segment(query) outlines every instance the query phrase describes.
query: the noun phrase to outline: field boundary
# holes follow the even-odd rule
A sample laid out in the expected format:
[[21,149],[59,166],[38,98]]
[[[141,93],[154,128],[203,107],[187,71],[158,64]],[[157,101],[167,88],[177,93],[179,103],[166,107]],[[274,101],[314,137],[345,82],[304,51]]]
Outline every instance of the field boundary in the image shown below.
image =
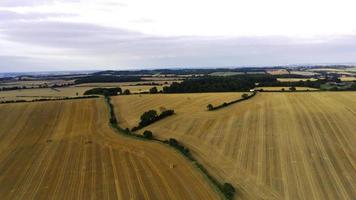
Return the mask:
[[[156,138],[146,138],[142,135],[137,134],[132,132],[128,129],[124,129],[118,125],[117,120],[114,109],[114,105],[111,102],[111,98],[106,95],[105,100],[109,108],[109,118],[110,116],[109,124],[116,132],[124,136],[131,137],[136,139],[150,141],[154,142],[158,142],[175,150],[192,163],[194,167],[198,170],[208,179],[210,183],[220,195],[224,199],[229,200],[234,199],[235,188],[229,183],[221,183],[207,171],[207,169],[192,156],[189,151],[189,149],[187,154],[187,148],[180,144],[178,145],[171,145],[169,140],[160,140]],[[231,190],[233,191],[231,195]]]
[[36,102],[53,101],[69,100],[84,99],[99,98],[99,96],[82,96],[80,97],[71,97],[57,98],[49,99],[51,98],[45,99],[41,99],[25,100],[12,100],[4,101],[0,101],[0,104],[4,104],[17,103],[27,103]]
[[[148,126],[159,121],[164,119],[175,114],[174,110],[170,109],[166,110],[162,112],[158,115],[151,121],[149,122],[144,123],[146,124],[141,124],[142,120],[141,118],[141,122],[136,126],[131,129],[132,133],[133,132],[143,129],[143,128]],[[152,111],[156,111],[154,110],[148,110],[150,111],[146,111],[146,113]]]
[[[258,93],[256,91],[254,92],[250,95],[247,96],[247,97],[235,100],[227,103],[225,102],[222,104],[215,107],[214,108],[211,104],[208,105],[208,111],[214,111],[228,106],[233,104],[247,100],[253,97]],[[210,105],[212,106],[210,108],[209,105]]]

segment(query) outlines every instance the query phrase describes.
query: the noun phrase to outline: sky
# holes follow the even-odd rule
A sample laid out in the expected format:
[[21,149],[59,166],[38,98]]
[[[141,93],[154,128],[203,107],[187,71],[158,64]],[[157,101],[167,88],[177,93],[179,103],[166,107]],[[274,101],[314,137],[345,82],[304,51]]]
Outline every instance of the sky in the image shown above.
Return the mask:
[[262,66],[304,64],[339,64],[356,63],[356,4],[355,0],[205,0],[38,0],[0,0],[0,72],[83,70],[95,70],[114,69],[119,70],[153,68],[225,67]]

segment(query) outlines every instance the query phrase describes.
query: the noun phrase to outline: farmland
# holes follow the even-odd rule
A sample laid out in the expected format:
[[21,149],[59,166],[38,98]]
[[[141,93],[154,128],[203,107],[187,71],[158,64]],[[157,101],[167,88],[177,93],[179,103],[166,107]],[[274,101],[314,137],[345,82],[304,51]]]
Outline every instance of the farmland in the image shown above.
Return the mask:
[[[151,95],[132,95],[125,97],[113,97],[113,103],[119,106],[116,106],[117,115],[119,119],[119,122],[122,127],[127,127],[131,128],[138,124],[140,116],[143,112],[153,109],[160,111],[174,108],[175,112],[179,114],[183,112],[187,112],[187,108],[193,113],[200,112],[204,112],[207,110],[206,105],[211,104],[214,106],[222,104],[224,102],[229,102],[241,98],[242,93],[194,93],[190,94],[173,94],[167,95],[163,94]],[[187,105],[193,105],[188,108]]]
[[[283,88],[286,92],[287,91],[291,88],[289,87],[256,87],[255,89],[259,90],[262,89],[265,91],[281,91]],[[307,87],[295,87],[297,91],[303,91],[310,90],[310,91],[314,90],[318,90],[318,89]]]
[[[128,89],[132,93],[148,92],[151,87],[157,87],[158,91],[162,90],[163,86],[169,86],[173,81],[145,81],[141,82],[134,82],[112,83],[91,83],[81,84],[73,86],[67,87],[61,87],[53,89],[51,88],[44,88],[22,89],[6,91],[0,91],[0,100],[29,100],[43,98],[52,98],[69,97],[82,96],[85,91],[97,87],[119,87],[123,90]],[[27,86],[28,82],[22,81],[24,82],[16,82],[16,86]],[[137,85],[140,84],[148,84],[152,82],[156,84],[161,84],[159,85]]]
[[0,175],[0,193],[1,199],[219,199],[219,195],[213,188],[202,174],[186,159],[174,150],[154,142],[146,142],[122,136],[113,131],[108,124],[109,119],[108,108],[103,99],[95,100],[78,100],[47,102],[24,103],[0,105]]
[[356,195],[356,149],[355,145],[356,137],[355,133],[356,113],[356,92],[322,92],[306,93],[260,93],[251,99],[216,111],[208,112],[205,108],[208,103],[216,103],[240,96],[240,94],[228,93],[199,94],[122,96],[113,98],[122,125],[130,126],[136,124],[141,114],[151,108],[157,109],[164,107],[175,110],[177,114],[155,123],[145,128],[152,131],[157,138],[176,138],[191,149],[193,153],[208,169],[210,173],[219,178],[231,182],[237,189],[238,197],[246,199],[353,199]]
[[56,89],[48,88],[24,89],[18,90],[4,91],[0,92],[0,101],[3,100],[23,100],[21,99],[28,100],[44,98],[53,98],[70,97],[74,97],[78,95],[79,96],[83,96],[83,93],[87,90],[91,89],[93,87],[64,87],[62,88],[54,88]]
[[277,80],[281,82],[291,82],[306,81],[315,81],[318,79],[312,78],[278,78]]

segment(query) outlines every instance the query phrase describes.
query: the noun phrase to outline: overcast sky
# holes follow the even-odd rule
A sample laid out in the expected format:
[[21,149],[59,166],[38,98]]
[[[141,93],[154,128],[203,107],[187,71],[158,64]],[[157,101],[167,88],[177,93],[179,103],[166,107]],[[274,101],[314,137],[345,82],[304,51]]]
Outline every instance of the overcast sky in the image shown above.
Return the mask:
[[0,72],[105,69],[126,69],[176,67],[213,67],[258,66],[317,63],[356,63],[356,1],[351,0],[209,0],[57,0],[0,0]]

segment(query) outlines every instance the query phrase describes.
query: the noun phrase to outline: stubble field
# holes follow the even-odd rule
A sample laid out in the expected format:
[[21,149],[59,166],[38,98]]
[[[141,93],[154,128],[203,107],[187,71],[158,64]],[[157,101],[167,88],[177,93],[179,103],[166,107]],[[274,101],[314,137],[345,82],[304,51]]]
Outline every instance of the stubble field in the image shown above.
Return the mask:
[[47,102],[24,103],[0,105],[0,199],[155,199],[219,199],[219,195],[214,190],[205,177],[182,156],[172,149],[156,143],[140,141],[119,135],[110,128],[108,124],[109,117],[107,106],[102,98],[95,100],[78,100]]
[[137,124],[140,114],[151,108],[167,107],[175,109],[178,113],[144,128],[152,131],[157,138],[176,138],[191,149],[194,156],[208,168],[209,172],[221,180],[231,182],[237,189],[237,198],[250,199],[356,199],[356,136],[355,132],[356,116],[356,92],[324,92],[302,93],[260,93],[251,99],[211,112],[206,111],[206,104],[220,100],[221,104],[226,98],[225,94],[212,93],[203,97],[196,94],[163,95],[122,96],[113,98],[122,124],[128,126]]

